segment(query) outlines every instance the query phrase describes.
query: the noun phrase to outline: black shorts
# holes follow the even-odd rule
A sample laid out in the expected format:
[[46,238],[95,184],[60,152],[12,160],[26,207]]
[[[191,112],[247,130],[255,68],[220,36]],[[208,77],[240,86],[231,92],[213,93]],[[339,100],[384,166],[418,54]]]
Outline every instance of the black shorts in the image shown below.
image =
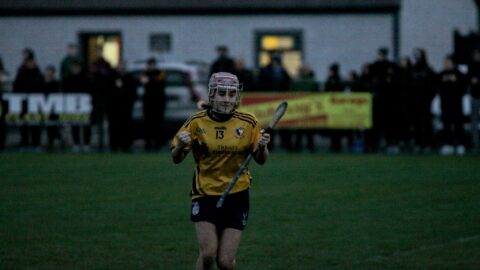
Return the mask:
[[243,230],[247,224],[249,212],[249,188],[247,190],[228,195],[225,199],[223,206],[220,208],[215,208],[220,196],[205,196],[192,200],[191,211],[191,221],[196,222],[205,221],[215,224],[218,230],[222,230],[226,228],[232,228],[240,230]]

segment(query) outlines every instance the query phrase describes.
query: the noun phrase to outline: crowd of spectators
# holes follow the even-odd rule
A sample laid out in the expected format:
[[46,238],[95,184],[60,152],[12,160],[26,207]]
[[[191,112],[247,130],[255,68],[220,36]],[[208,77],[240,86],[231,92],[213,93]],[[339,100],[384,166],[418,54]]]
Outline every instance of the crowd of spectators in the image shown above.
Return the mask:
[[[320,92],[369,92],[372,96],[373,128],[365,130],[322,130],[318,129],[280,130],[275,133],[271,148],[279,147],[289,151],[319,151],[319,142],[326,138],[330,152],[377,152],[398,153],[402,152],[454,154],[463,155],[470,147],[474,152],[479,145],[478,130],[478,111],[480,107],[480,50],[474,50],[467,69],[461,71],[452,56],[446,56],[442,70],[436,72],[429,63],[425,49],[415,49],[412,57],[404,56],[397,63],[388,58],[388,49],[378,48],[377,57],[370,63],[365,63],[358,72],[352,69],[344,79],[339,62],[329,64],[327,77],[320,81],[306,64],[301,66],[296,77],[292,78],[283,65],[281,54],[272,52],[269,63],[257,70],[246,68],[243,59],[230,57],[227,46],[218,46],[218,58],[211,63],[210,74],[221,71],[235,73],[247,91],[278,92],[297,91]],[[158,150],[166,144],[168,138],[164,138],[162,132],[166,98],[165,93],[165,72],[157,68],[155,59],[150,59],[143,74],[137,79],[126,71],[126,64],[122,61],[115,69],[103,58],[100,47],[95,60],[87,66],[79,55],[77,46],[71,43],[61,64],[60,76],[57,80],[55,67],[51,64],[42,72],[36,63],[34,51],[28,48],[23,50],[23,60],[13,81],[13,92],[26,93],[38,92],[47,94],[62,91],[66,93],[89,93],[92,97],[93,111],[91,117],[91,125],[70,126],[72,151],[90,150],[92,127],[96,127],[98,135],[103,138],[105,122],[108,130],[108,147],[113,151],[130,151],[133,142],[132,125],[132,110],[138,84],[143,84],[145,90],[144,103],[145,136],[145,150]],[[47,131],[47,147],[52,147],[57,140],[61,144],[63,139],[59,125],[49,127],[22,125],[20,129],[22,148],[39,148],[41,144],[40,136],[43,129]],[[441,118],[437,127],[431,111],[432,101],[437,94],[440,98]],[[472,98],[472,121],[463,114],[462,99],[467,92]],[[0,121],[0,148],[4,147],[6,130],[3,112]],[[103,139],[99,139],[98,148],[104,150]],[[1,77],[5,74],[0,60]],[[58,115],[50,114],[51,119],[55,120]],[[464,131],[466,126],[471,128],[471,132]]]
[[[280,130],[275,134],[280,146],[289,151],[318,151],[318,137],[327,138],[330,152],[385,152],[395,154],[402,152],[419,153],[433,153],[438,152],[445,155],[454,154],[463,155],[468,148],[478,152],[479,139],[478,130],[478,119],[480,91],[480,50],[473,50],[471,61],[461,71],[451,54],[445,57],[442,69],[436,73],[429,63],[426,50],[418,48],[413,51],[412,57],[406,56],[395,62],[388,58],[388,49],[379,47],[376,58],[370,63],[365,63],[359,71],[353,70],[349,72],[347,78],[342,77],[339,63],[332,63],[328,68],[328,74],[321,84],[312,70],[306,64],[300,67],[297,77],[292,78],[286,70],[282,63],[281,55],[273,52],[269,64],[254,71],[245,69],[242,59],[233,59],[228,56],[228,48],[221,46],[218,50],[219,57],[212,66],[211,72],[225,71],[235,73],[248,91],[277,92],[295,91],[324,92],[367,92],[372,94],[372,114],[373,128],[366,130],[337,130],[333,129],[323,130],[306,129],[300,130]],[[463,99],[466,93],[471,95],[472,106],[471,120],[463,113]],[[437,95],[440,99],[441,116],[436,122],[432,110],[432,102]],[[472,132],[465,132],[465,126],[469,126]]]

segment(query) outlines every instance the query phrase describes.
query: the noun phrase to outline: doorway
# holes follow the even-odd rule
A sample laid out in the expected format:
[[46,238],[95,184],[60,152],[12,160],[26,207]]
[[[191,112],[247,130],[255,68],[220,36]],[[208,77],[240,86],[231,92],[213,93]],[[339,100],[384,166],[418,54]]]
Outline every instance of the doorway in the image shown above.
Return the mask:
[[109,62],[112,67],[117,67],[121,59],[122,55],[122,49],[121,32],[86,32],[84,33],[80,33],[80,43],[81,53],[84,60],[85,58],[85,64],[88,69],[96,58],[98,48],[101,49],[102,56],[104,57],[107,62]]

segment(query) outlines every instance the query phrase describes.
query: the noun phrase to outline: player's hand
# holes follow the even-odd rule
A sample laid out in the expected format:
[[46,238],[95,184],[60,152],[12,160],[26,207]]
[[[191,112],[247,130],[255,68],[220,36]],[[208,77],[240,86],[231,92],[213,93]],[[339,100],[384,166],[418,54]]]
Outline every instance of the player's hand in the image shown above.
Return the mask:
[[181,131],[177,136],[180,142],[180,144],[183,148],[191,143],[191,136],[190,132],[186,131]]
[[258,144],[258,148],[260,149],[264,149],[270,141],[271,138],[269,133],[266,133],[265,130],[261,130],[261,136]]

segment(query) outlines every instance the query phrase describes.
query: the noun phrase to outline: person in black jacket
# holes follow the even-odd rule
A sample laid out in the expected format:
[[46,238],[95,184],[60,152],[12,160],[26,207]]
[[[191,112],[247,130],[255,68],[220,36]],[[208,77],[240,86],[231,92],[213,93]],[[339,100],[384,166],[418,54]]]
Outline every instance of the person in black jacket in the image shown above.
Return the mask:
[[99,47],[96,51],[96,58],[90,66],[89,73],[91,86],[92,88],[91,94],[93,107],[92,118],[92,125],[95,125],[98,131],[98,147],[99,151],[104,151],[104,137],[105,133],[104,126],[105,119],[107,116],[107,109],[108,97],[113,90],[114,86],[114,71],[110,64],[103,55],[103,48]]
[[[64,93],[84,93],[91,94],[91,86],[83,69],[81,61],[73,60],[70,66],[70,72],[65,78],[62,82],[62,89]],[[87,150],[90,148],[91,136],[91,124],[85,125],[73,124],[71,127],[71,133],[73,141],[73,151],[78,152],[83,149],[83,150]],[[80,135],[83,130],[83,143]]]
[[[346,84],[340,74],[340,65],[337,63],[332,63],[329,68],[328,76],[327,76],[324,87],[325,92],[332,92],[343,93],[346,87]],[[350,134],[352,133],[347,130],[335,129],[331,129],[326,131],[330,138],[330,152],[341,152],[342,148],[341,140],[342,141],[342,136],[346,136],[349,141],[350,146]]]
[[[52,111],[49,114],[48,122],[46,128],[47,132],[48,144],[48,149],[52,149],[56,140],[62,141],[59,124],[59,115]],[[45,80],[43,93],[47,96],[52,93],[58,93],[60,90],[60,84],[56,77],[56,70],[53,65],[49,65],[45,70],[44,75]]]
[[166,96],[165,92],[166,82],[166,71],[158,69],[154,58],[152,58],[147,61],[147,68],[140,78],[140,82],[144,87],[145,93],[143,99],[143,106],[145,130],[145,147],[146,151],[157,150],[165,143],[166,139],[163,133],[164,123],[164,117],[166,105]]
[[405,56],[400,59],[399,64],[397,71],[398,82],[399,98],[398,102],[399,106],[400,117],[397,119],[398,123],[394,123],[398,126],[398,131],[399,139],[407,150],[411,150],[411,144],[413,141],[413,124],[415,117],[417,117],[414,113],[413,107],[415,101],[414,94],[412,91],[412,65],[411,61],[409,57]]
[[475,49],[472,53],[472,58],[468,66],[468,73],[469,87],[471,99],[471,130],[473,147],[473,151],[477,153],[480,152],[480,136],[478,126],[480,123],[480,49]]
[[[42,93],[44,84],[44,79],[42,74],[36,63],[34,51],[29,48],[27,48],[22,51],[23,61],[17,72],[13,85],[13,91],[17,93]],[[29,119],[23,118],[26,122],[20,127],[21,135],[21,147],[27,147],[32,146],[37,149],[40,145],[40,140],[41,130],[40,123],[29,122]],[[28,115],[27,101],[25,100],[22,105],[22,116],[25,117]]]
[[115,71],[114,77],[115,81],[115,87],[110,96],[107,106],[107,112],[109,120],[109,135],[110,149],[113,151],[129,151],[133,138],[133,122],[132,115],[133,105],[135,101],[137,84],[133,75],[126,72],[126,62],[121,60]]
[[465,148],[464,119],[462,103],[463,96],[466,92],[466,78],[457,68],[454,60],[450,55],[444,59],[444,70],[439,75],[439,82],[438,91],[440,96],[442,116],[441,117],[443,125],[443,145],[441,150],[441,154],[453,154],[454,146],[457,154],[462,156],[465,152]]
[[413,112],[411,120],[413,128],[415,143],[417,148],[416,151],[429,153],[435,145],[433,131],[433,117],[431,110],[432,100],[436,94],[437,76],[429,64],[426,51],[420,48],[416,48],[413,53],[414,63],[412,67],[411,96],[411,108]]
[[371,64],[369,68],[371,73],[372,83],[370,91],[372,94],[372,117],[373,125],[371,129],[366,132],[367,151],[376,152],[380,147],[383,136],[385,136],[386,128],[388,131],[391,113],[390,106],[390,100],[392,95],[394,95],[393,90],[395,68],[394,63],[388,60],[388,48],[379,48],[377,52],[377,60]]
[[[280,53],[272,53],[270,56],[270,63],[260,69],[258,80],[258,87],[259,91],[266,92],[285,92],[290,90],[291,82],[291,78],[284,67],[282,63],[282,59]],[[280,130],[273,133],[272,137],[280,136],[281,140],[281,144],[283,148],[289,151],[293,151],[292,136],[292,130]],[[273,137],[271,141],[270,149],[274,149],[273,143],[275,140]]]
[[259,74],[258,81],[259,91],[266,92],[284,92],[289,90],[291,81],[291,78],[282,64],[282,59],[280,55],[275,53],[271,55],[269,64],[261,68]]
[[233,59],[229,57],[229,54],[228,47],[222,45],[217,47],[217,51],[218,57],[213,63],[210,70],[210,76],[214,73],[221,72],[226,72],[230,73],[235,74],[235,64]]
[[7,112],[7,102],[3,100],[2,96],[4,89],[4,82],[6,82],[8,78],[8,74],[6,70],[4,68],[3,62],[1,56],[0,58],[0,151],[2,151],[5,147],[5,143],[7,136],[7,130],[6,125],[5,116]]
[[255,78],[253,73],[249,68],[248,70],[245,66],[244,60],[242,58],[239,58],[235,59],[235,73],[234,73],[238,78],[241,84],[243,84],[243,89],[244,89],[249,92],[253,92],[257,90],[255,83]]

